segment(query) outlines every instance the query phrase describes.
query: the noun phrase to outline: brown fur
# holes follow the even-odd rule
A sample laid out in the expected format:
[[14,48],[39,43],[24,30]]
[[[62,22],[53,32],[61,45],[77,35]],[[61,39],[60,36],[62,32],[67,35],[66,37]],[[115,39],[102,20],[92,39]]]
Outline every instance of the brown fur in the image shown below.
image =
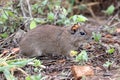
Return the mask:
[[76,32],[74,33],[76,34],[71,34],[70,27],[67,28],[61,27],[50,25],[46,25],[42,26],[39,26],[34,29],[30,30],[21,41],[20,44],[21,53],[29,57],[40,56],[44,54],[60,55],[64,55],[69,56],[70,51],[73,50],[77,49],[80,46],[79,43],[83,43],[82,42],[87,40],[89,37],[88,38],[88,33],[85,35],[80,35],[79,31],[84,31],[86,33],[82,28]]

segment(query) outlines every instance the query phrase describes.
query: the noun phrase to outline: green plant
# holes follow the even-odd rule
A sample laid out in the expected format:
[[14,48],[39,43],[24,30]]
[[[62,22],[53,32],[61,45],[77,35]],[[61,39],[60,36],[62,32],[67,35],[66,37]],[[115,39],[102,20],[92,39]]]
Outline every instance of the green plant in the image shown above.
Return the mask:
[[20,19],[20,14],[18,18],[18,14],[17,9],[14,9],[12,5],[13,5],[13,2],[12,1],[8,1],[4,7],[3,5],[0,9],[0,26],[1,24],[0,28],[1,26],[2,28],[1,27],[2,31],[3,34],[1,34],[3,39],[4,38],[8,37],[7,36],[5,37],[5,35],[8,35],[14,32],[15,32],[18,27],[18,26],[20,23],[22,19],[21,17]]
[[40,1],[34,4],[32,4],[32,10],[34,14],[39,14],[43,15],[44,13],[44,11],[47,5],[48,1],[49,0],[43,0],[45,1]]
[[51,12],[47,14],[48,23],[49,22],[53,22],[55,20],[55,16],[54,13]]
[[113,63],[114,62],[107,61],[102,65],[105,67],[109,68]]
[[113,13],[115,9],[114,5],[110,5],[107,9],[108,10],[102,11],[106,14],[109,15],[113,14]]
[[32,29],[36,27],[37,25],[35,21],[36,20],[32,20],[30,24],[30,29]]
[[4,74],[6,79],[9,80],[16,80],[16,79],[13,74],[15,70],[21,71],[21,72],[27,76],[29,75],[23,70],[22,71],[22,67],[23,67],[29,63],[31,62],[35,65],[32,66],[36,66],[36,67],[41,65],[41,62],[33,58],[34,59],[10,59],[10,58],[14,57],[10,55],[12,54],[10,54],[6,56],[2,57],[3,55],[2,53],[0,56],[0,63],[1,61],[0,66],[0,72],[4,72],[2,73]]
[[37,75],[27,76],[25,80],[45,80],[47,78],[45,77],[44,77],[40,74]]
[[1,38],[7,38],[8,37],[8,33],[6,32],[2,33],[0,35]]
[[80,52],[82,53],[80,53],[76,56],[76,60],[74,61],[81,63],[79,64],[83,64],[83,63],[88,61],[88,56],[86,51],[84,49],[83,51]]
[[71,23],[73,20],[73,23],[84,22],[88,20],[85,16],[81,15],[74,15],[70,17],[70,20],[72,20]]
[[97,42],[99,42],[101,38],[101,34],[99,33],[92,32],[94,33],[92,33],[93,39]]
[[115,51],[115,49],[113,48],[111,48],[106,51],[108,54],[113,54]]

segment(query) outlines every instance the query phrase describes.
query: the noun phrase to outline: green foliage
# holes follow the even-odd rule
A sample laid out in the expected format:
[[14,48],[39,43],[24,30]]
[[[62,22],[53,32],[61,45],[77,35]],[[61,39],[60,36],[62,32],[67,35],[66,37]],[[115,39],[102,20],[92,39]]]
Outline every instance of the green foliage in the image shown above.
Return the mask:
[[17,79],[13,76],[15,75],[12,75],[11,70],[14,70],[12,69],[17,70],[19,68],[23,67],[29,63],[31,62],[34,64],[32,65],[36,67],[41,65],[41,62],[35,59],[14,59],[10,60],[7,58],[10,58],[10,55],[3,57],[1,57],[2,55],[1,53],[0,57],[0,63],[1,61],[0,66],[0,72],[4,72],[2,73],[4,74],[6,79],[9,80],[15,80]]
[[[47,1],[45,1],[44,2],[43,1],[40,3],[41,2],[32,5],[32,8],[33,12],[35,12],[37,15],[37,13],[41,14],[41,17],[43,15],[44,16],[43,24],[46,23],[54,24],[61,25],[69,25],[74,24],[80,22],[84,22],[88,19],[82,15],[75,15],[68,17],[69,11],[70,10],[65,9],[65,8],[60,6],[61,1],[58,0],[54,1],[50,0],[52,1],[45,0]],[[47,17],[45,15],[44,17],[45,13],[44,12],[46,8],[48,8],[47,15],[46,13]],[[43,6],[42,2],[43,2],[43,3],[45,2],[45,4]],[[50,3],[48,4],[50,5],[46,5],[46,3]],[[33,10],[38,10],[36,11]],[[43,18],[39,18],[42,19],[43,19]],[[40,24],[42,24],[41,22]]]
[[48,12],[47,18],[48,22],[55,23],[61,25],[67,25],[70,24],[68,25],[72,24],[84,22],[88,20],[87,18],[82,15],[74,15],[70,17],[67,17],[68,13],[68,11],[64,8],[62,6],[62,8],[59,6],[54,6],[58,9],[56,10],[60,10],[60,11],[57,16],[56,13],[50,12],[49,14]]
[[46,77],[44,77],[40,74],[37,75],[27,76],[25,80],[45,80]]
[[83,63],[88,61],[88,56],[86,51],[84,49],[82,52],[81,50],[81,54],[80,52],[76,57],[76,62],[79,62],[80,64],[84,64]]
[[113,64],[113,62],[107,61],[103,64],[103,66],[108,68],[109,67]]
[[115,51],[115,49],[113,48],[111,48],[107,50],[108,55],[109,54],[113,54]]
[[40,60],[35,59],[34,62],[33,66],[34,65],[36,67],[40,66],[38,67],[40,67],[42,63],[41,62]]
[[[9,1],[6,5],[6,6],[1,7],[0,10],[0,27],[3,27],[0,29],[3,29],[3,33],[5,32],[6,35],[7,32],[7,35],[11,34],[12,33],[16,30],[18,26],[21,21],[21,18],[18,17],[18,14],[17,9],[13,9],[12,5],[11,7],[12,3],[13,2],[9,3]],[[3,38],[6,38],[7,36],[5,37],[1,37]],[[3,34],[3,35],[4,35],[4,34]]]
[[14,76],[12,75],[8,69],[5,69],[3,72],[7,80],[16,80]]
[[[54,1],[52,0],[40,0],[36,3],[31,4],[31,8],[32,12],[31,15],[32,13],[33,18],[28,17],[30,16],[28,15],[27,17],[23,17],[23,12],[21,12],[21,8],[19,2],[19,1],[16,2],[16,3],[13,2],[11,1],[5,4],[7,5],[0,8],[0,24],[2,28],[3,26],[3,31],[1,35],[2,38],[5,38],[12,33],[15,32],[20,25],[21,24],[26,24],[22,22],[26,22],[27,18],[30,18],[30,21],[31,21],[29,26],[31,30],[32,29],[35,28],[37,24],[47,24],[45,23],[49,24],[62,25],[66,25],[66,26],[77,23],[78,22],[84,22],[88,19],[87,18],[81,15],[74,15],[70,16],[69,14],[70,14],[72,10],[71,11],[68,9],[63,8],[65,7],[61,7],[61,1],[59,0]],[[69,3],[69,0],[68,2],[69,4],[73,4],[74,2],[73,0],[72,3]],[[29,14],[28,12],[30,11],[25,11],[27,15],[28,14]],[[24,4],[24,0],[23,3],[20,4],[26,5],[28,4]],[[24,7],[27,9],[25,5]],[[16,4],[17,2],[18,2],[18,4]]]
[[113,13],[115,9],[114,5],[111,5],[107,8],[108,9],[103,12],[108,15],[114,14]]
[[30,29],[32,29],[36,27],[37,25],[35,21],[36,20],[32,20],[30,24]]
[[99,42],[101,38],[101,34],[99,33],[97,33],[93,32],[92,35],[95,41],[98,42]]
[[51,12],[47,14],[47,19],[51,22],[52,22],[56,19],[53,17],[55,17],[54,13]]
[[0,33],[0,37],[5,38],[9,37],[7,36],[9,35],[5,32],[1,34]]
[[87,21],[88,20],[85,16],[81,15],[73,15],[75,16],[71,16],[70,18],[74,23],[83,22]]

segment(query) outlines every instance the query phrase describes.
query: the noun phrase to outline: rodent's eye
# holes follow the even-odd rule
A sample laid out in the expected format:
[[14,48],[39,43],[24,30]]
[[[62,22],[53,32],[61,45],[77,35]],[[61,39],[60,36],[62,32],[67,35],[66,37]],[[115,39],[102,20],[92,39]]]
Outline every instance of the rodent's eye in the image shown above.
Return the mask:
[[84,32],[80,32],[81,35],[86,35],[86,33]]

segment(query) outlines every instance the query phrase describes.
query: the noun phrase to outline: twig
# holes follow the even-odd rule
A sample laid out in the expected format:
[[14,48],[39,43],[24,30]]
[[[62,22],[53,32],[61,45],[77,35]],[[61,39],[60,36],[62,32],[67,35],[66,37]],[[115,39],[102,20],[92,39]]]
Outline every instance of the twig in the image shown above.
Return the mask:
[[116,16],[115,14],[107,24],[108,25],[110,25],[117,16],[118,18],[118,14],[116,14]]
[[3,41],[0,43],[0,49],[9,41],[12,39],[15,34],[14,32],[12,35],[11,35]]
[[25,11],[23,7],[23,2],[22,4],[23,0],[20,0],[20,5],[23,16],[26,17]]
[[30,0],[26,0],[29,12],[30,17],[32,18],[32,14],[31,7],[29,1]]
[[29,76],[25,71],[20,68],[18,68],[16,69],[20,71],[27,76]]
[[120,24],[120,22],[116,22],[115,24],[111,25],[113,27],[119,24]]

